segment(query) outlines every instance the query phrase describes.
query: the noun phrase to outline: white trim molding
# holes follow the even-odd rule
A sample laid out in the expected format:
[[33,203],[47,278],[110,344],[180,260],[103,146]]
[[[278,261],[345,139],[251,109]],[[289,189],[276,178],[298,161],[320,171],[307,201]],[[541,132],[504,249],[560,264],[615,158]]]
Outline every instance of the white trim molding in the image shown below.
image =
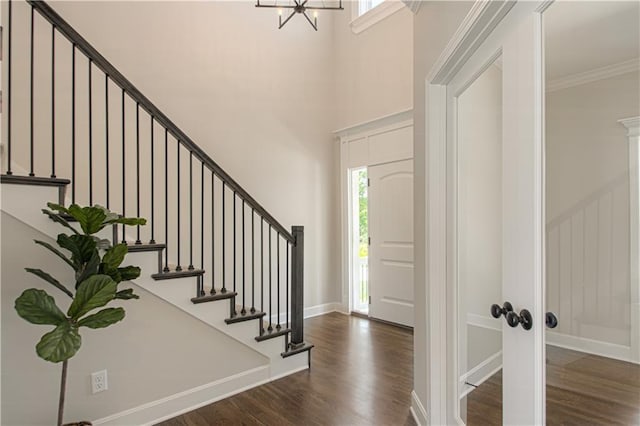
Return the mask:
[[515,2],[509,1],[502,2],[496,1],[476,1],[467,15],[433,66],[427,77],[427,81],[432,84],[446,84],[455,74],[471,55],[515,4]]
[[428,421],[427,411],[422,403],[415,390],[412,390],[411,395],[411,404],[410,411],[414,419],[418,426],[425,426],[429,424]]
[[422,4],[422,1],[416,0],[402,0],[402,1],[405,5],[413,14],[417,14]]
[[405,4],[400,0],[385,0],[383,3],[377,6],[360,16],[357,16],[358,1],[354,1],[354,19],[349,23],[353,33],[358,34],[364,31],[370,27],[392,15],[405,7]]
[[123,425],[127,424],[150,425],[169,419],[244,391],[276,379],[269,377],[269,366],[262,366],[244,372],[171,395],[109,416],[91,421],[95,425]]
[[580,85],[632,72],[636,72],[640,71],[640,58],[635,58],[630,60],[574,74],[551,80],[546,83],[546,92],[552,92]]
[[460,400],[466,396],[472,391],[492,376],[502,368],[502,349],[487,358],[464,374],[460,376],[459,380],[460,396]]
[[617,121],[627,129],[629,160],[629,191],[630,221],[629,225],[630,237],[630,315],[631,334],[630,336],[631,358],[635,363],[640,363],[640,172],[640,116],[622,119]]
[[337,130],[333,131],[334,136],[341,138],[348,138],[371,131],[405,122],[412,121],[413,119],[413,109],[408,109],[383,116],[364,122],[356,124]]

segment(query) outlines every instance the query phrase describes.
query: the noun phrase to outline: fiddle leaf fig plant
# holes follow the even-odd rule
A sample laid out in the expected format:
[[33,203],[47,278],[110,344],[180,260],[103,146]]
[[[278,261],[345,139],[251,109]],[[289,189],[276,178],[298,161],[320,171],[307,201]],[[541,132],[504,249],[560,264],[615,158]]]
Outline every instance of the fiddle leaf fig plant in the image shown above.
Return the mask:
[[[49,283],[72,300],[66,313],[57,306],[55,299],[44,290],[32,288],[26,290],[15,300],[15,308],[19,316],[33,324],[55,326],[52,330],[42,336],[36,347],[36,353],[42,359],[55,363],[63,363],[62,383],[58,416],[58,426],[62,424],[67,363],[79,350],[82,342],[79,330],[83,327],[95,329],[108,327],[122,320],[126,316],[123,307],[104,307],[115,300],[139,299],[131,288],[119,289],[119,283],[137,278],[140,274],[140,268],[135,266],[121,266],[128,251],[127,243],[112,245],[109,240],[100,238],[96,235],[106,227],[118,224],[134,226],[147,224],[143,218],[124,218],[100,206],[81,207],[75,204],[67,208],[58,204],[48,203],[48,209],[42,209],[43,213],[72,232],[68,234],[62,233],[57,236],[57,248],[47,242],[36,240],[35,243],[45,248],[66,263],[74,272],[74,282],[64,284],[48,273],[40,269],[26,267],[26,271]],[[81,227],[80,231],[72,225],[74,221]]]

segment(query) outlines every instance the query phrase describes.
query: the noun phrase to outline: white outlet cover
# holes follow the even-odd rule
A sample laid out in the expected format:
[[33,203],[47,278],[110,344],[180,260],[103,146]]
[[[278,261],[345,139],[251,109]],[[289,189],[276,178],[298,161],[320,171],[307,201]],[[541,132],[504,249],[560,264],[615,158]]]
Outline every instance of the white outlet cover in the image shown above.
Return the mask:
[[100,370],[102,371],[95,372],[91,374],[91,380],[92,392],[93,394],[108,390],[107,370]]

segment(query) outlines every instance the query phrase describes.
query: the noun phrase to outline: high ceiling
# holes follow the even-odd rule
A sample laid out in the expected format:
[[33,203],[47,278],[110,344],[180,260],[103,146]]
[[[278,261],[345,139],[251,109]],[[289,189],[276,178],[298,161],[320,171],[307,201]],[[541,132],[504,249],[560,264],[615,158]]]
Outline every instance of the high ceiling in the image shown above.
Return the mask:
[[606,1],[590,2],[556,1],[543,15],[545,30],[545,39],[547,79],[552,80],[605,66],[619,63],[640,57],[640,1]]

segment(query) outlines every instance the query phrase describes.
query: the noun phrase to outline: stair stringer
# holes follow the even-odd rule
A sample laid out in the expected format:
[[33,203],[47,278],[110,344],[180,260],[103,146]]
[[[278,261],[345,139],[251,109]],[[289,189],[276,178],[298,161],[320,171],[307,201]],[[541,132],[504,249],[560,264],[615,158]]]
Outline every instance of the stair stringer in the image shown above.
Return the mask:
[[[135,259],[134,263],[142,268],[142,275],[132,282],[195,318],[214,328],[255,351],[269,358],[269,379],[274,380],[308,368],[308,353],[301,353],[285,358],[280,355],[285,349],[284,335],[258,343],[255,338],[259,333],[259,320],[252,320],[228,325],[223,321],[229,317],[230,307],[229,299],[197,304],[193,304],[190,300],[195,293],[196,279],[192,277],[158,281],[152,279],[151,275],[157,268],[157,252],[139,252],[126,255]],[[46,206],[46,202],[58,200],[58,188],[31,185],[25,192],[25,185],[4,184],[0,185],[0,209],[25,224],[55,239],[64,230],[40,212]],[[110,228],[106,228],[98,235],[102,238],[111,239],[113,234]]]

